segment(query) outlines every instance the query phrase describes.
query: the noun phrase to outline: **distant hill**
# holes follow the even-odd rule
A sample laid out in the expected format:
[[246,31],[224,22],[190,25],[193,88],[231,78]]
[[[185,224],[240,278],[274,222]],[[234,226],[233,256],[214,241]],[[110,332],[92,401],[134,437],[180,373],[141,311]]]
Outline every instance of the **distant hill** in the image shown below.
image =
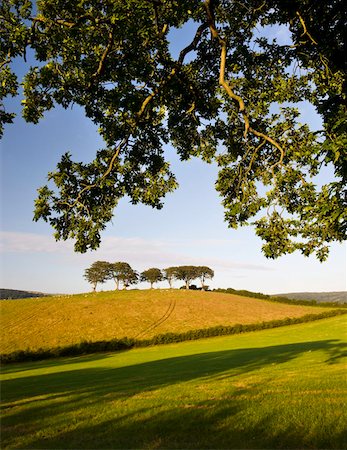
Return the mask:
[[311,301],[313,300],[319,303],[327,302],[332,303],[347,303],[347,291],[341,291],[337,292],[305,292],[293,293],[277,294],[272,297],[283,297],[296,300],[304,300]]
[[15,290],[11,289],[6,289],[0,288],[0,299],[21,299],[25,298],[42,297],[48,296],[50,294],[45,294],[40,292],[30,291]]

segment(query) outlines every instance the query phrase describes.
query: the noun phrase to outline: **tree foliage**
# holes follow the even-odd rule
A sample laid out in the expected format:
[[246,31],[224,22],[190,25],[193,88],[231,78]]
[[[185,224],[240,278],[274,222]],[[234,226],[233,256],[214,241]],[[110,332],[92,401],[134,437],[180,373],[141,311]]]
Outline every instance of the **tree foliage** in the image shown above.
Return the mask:
[[130,286],[138,283],[140,278],[138,273],[135,270],[131,269],[124,274],[123,283],[123,288],[126,289]]
[[118,262],[111,265],[111,269],[113,277],[115,280],[117,289],[119,289],[119,285],[120,281],[123,285],[124,290],[131,285],[136,284],[139,280],[139,275],[128,263],[124,262]]
[[163,275],[164,279],[168,281],[171,290],[172,288],[172,284],[175,279],[175,277],[176,267],[172,266],[173,267],[170,267],[163,269]]
[[141,273],[141,281],[147,281],[150,283],[151,289],[153,288],[153,284],[163,280],[163,275],[160,269],[158,268],[151,268],[146,270]]
[[95,291],[97,283],[102,283],[108,280],[113,279],[115,282],[117,291],[120,287],[122,283],[125,290],[129,285],[135,284],[139,281],[139,277],[136,271],[131,267],[129,263],[124,262],[120,262],[112,263],[104,261],[98,261],[93,263],[91,267],[85,270],[85,277],[93,286],[93,291]]
[[95,293],[98,282],[99,283],[103,283],[110,278],[110,265],[108,262],[104,261],[95,261],[91,266],[91,267],[86,269],[85,272],[84,276],[87,281],[91,284],[92,284],[93,290]]
[[[345,25],[343,0],[285,0],[248,0],[244,2],[220,0],[174,0],[82,0],[78,3],[61,0],[37,0],[34,14],[29,0],[8,0],[2,3],[0,15],[1,35],[1,97],[17,94],[18,86],[17,75],[10,69],[13,58],[25,57],[28,47],[36,53],[37,66],[30,68],[24,79],[23,117],[30,122],[37,123],[46,111],[58,104],[66,108],[76,104],[84,108],[86,116],[98,126],[106,147],[97,151],[95,159],[89,163],[72,161],[70,153],[64,154],[55,171],[49,174],[50,185],[39,189],[34,218],[47,220],[54,227],[56,239],[74,238],[76,252],[99,247],[101,231],[110,220],[119,199],[126,195],[135,204],[139,202],[161,209],[164,195],[178,186],[164,155],[164,145],[171,143],[183,161],[195,156],[220,166],[216,187],[223,199],[225,219],[230,227],[253,223],[257,234],[263,239],[265,256],[273,258],[298,250],[307,255],[315,253],[320,260],[327,258],[329,242],[343,240],[346,236],[346,112],[344,39]],[[170,31],[186,24],[195,29],[191,41],[175,59],[170,51]],[[323,120],[321,130],[311,130],[308,125],[300,123],[298,103],[309,101]],[[290,43],[284,46],[267,33],[274,25],[287,27]],[[330,181],[321,187],[315,179],[327,165],[333,173]],[[1,124],[11,123],[13,114],[2,109],[0,115]]]
[[197,278],[199,278],[201,282],[201,286],[202,290],[205,290],[205,281],[208,279],[212,279],[214,276],[214,271],[210,268],[206,266],[197,266],[196,271]]
[[186,289],[189,289],[190,284],[192,280],[196,279],[198,276],[198,267],[196,266],[179,266],[175,268],[175,277],[177,280],[181,280],[185,282]]
[[135,279],[134,274],[135,272],[128,263],[124,262],[118,262],[114,263],[110,263],[109,271],[110,273],[110,277],[115,281],[117,291],[120,287],[121,282],[125,288],[128,284],[135,284],[133,283],[129,283],[128,280],[130,278],[134,280]]

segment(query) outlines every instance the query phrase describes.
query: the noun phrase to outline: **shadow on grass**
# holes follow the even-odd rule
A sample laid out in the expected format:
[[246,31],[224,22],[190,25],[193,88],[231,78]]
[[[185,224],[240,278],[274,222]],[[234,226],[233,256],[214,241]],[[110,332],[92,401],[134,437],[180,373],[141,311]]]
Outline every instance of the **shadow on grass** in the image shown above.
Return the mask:
[[[273,417],[269,414],[253,420],[251,429],[238,429],[236,422],[230,429],[222,423],[228,418],[235,416],[246,407],[242,389],[226,400],[208,400],[181,407],[172,407],[166,404],[162,412],[157,413],[161,406],[146,407],[141,414],[120,412],[111,420],[107,420],[108,414],[102,416],[100,424],[86,426],[87,417],[71,431],[66,431],[70,424],[65,424],[57,435],[33,439],[29,434],[40,430],[40,419],[52,419],[68,415],[76,410],[93,411],[94,406],[101,407],[112,412],[112,402],[129,400],[136,395],[147,395],[155,390],[198,379],[207,383],[217,377],[225,379],[248,373],[268,366],[286,363],[307,352],[325,351],[327,363],[336,363],[345,353],[346,345],[337,340],[324,340],[258,348],[228,350],[196,354],[152,361],[123,367],[94,367],[63,371],[45,374],[25,376],[15,379],[7,380],[2,383],[2,399],[5,416],[2,422],[4,444],[18,433],[27,433],[31,448],[265,448],[295,448],[302,447],[307,431],[303,426],[300,433],[283,425],[273,436],[270,430]],[[83,362],[93,362],[111,355],[95,355],[76,359]],[[60,364],[58,360],[29,365],[38,369]],[[69,358],[60,362],[73,364],[74,359]],[[318,448],[330,448],[331,440]],[[342,437],[335,435],[334,440],[340,442]],[[276,439],[280,442],[276,447]],[[310,441],[311,446],[316,444]]]
[[335,430],[333,421],[328,420],[321,426],[308,422],[298,424],[288,421],[278,423],[278,408],[274,403],[272,411],[256,411],[243,399],[244,390],[229,399],[197,402],[192,405],[185,405],[163,409],[148,408],[138,410],[132,414],[127,414],[94,424],[85,425],[74,430],[64,432],[52,437],[46,436],[31,442],[30,448],[71,449],[171,449],[280,449],[332,449],[341,450],[346,448],[347,434],[345,430]]

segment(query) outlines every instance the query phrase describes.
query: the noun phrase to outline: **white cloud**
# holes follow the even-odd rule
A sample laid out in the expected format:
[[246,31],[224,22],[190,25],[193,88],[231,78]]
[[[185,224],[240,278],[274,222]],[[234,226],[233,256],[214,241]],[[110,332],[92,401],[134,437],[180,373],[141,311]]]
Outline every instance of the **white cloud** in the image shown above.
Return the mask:
[[[55,254],[57,257],[87,263],[98,260],[117,261],[128,261],[137,268],[141,270],[149,266],[156,266],[161,267],[186,264],[199,265],[206,265],[223,271],[234,270],[272,270],[267,266],[244,262],[235,261],[224,258],[215,257],[215,249],[219,247],[232,244],[231,240],[215,239],[178,240],[172,239],[146,239],[137,237],[129,238],[107,236],[103,238],[101,246],[97,251],[84,254],[78,254],[73,251],[73,241],[57,242],[50,236],[31,233],[11,232],[0,232],[0,253],[36,254],[40,253],[47,254]],[[203,246],[206,251],[206,256],[197,256],[193,250]]]
[[73,248],[72,244],[69,242],[57,242],[50,236],[40,235],[31,233],[11,232],[0,232],[0,253],[16,252],[21,253],[31,252],[38,253],[42,252],[46,253],[57,252],[64,252]]

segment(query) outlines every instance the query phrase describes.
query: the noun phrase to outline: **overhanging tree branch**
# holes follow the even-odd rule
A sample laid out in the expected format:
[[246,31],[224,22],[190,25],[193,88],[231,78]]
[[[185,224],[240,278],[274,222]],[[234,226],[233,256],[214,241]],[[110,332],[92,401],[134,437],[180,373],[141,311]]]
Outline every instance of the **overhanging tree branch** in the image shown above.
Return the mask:
[[281,155],[279,160],[274,167],[282,163],[284,156],[284,150],[281,145],[272,138],[264,133],[258,131],[251,127],[248,115],[246,111],[244,100],[239,95],[235,94],[230,86],[225,79],[225,78],[227,47],[226,42],[223,38],[221,38],[215,24],[212,2],[211,0],[205,0],[205,8],[207,13],[208,23],[211,33],[212,38],[217,38],[221,48],[221,56],[219,82],[226,92],[238,105],[239,111],[242,115],[245,124],[244,135],[246,139],[248,132],[267,141],[268,142],[279,150]]
[[[162,89],[178,72],[181,68],[184,62],[184,60],[187,54],[195,49],[201,37],[204,30],[208,28],[208,23],[206,22],[199,26],[191,43],[180,52],[179,57],[175,66],[170,73],[151,94],[146,97],[142,103],[140,108],[136,114],[134,127],[137,126],[147,107],[154,98]],[[84,205],[80,200],[83,193],[96,187],[110,174],[113,169],[116,160],[120,154],[122,149],[126,147],[131,136],[130,132],[117,147],[107,169],[96,183],[85,186],[79,193],[76,199],[72,204],[67,204],[71,209],[78,204]],[[104,70],[108,53],[112,47],[113,41],[113,34],[110,34],[108,46],[106,48],[100,61],[98,71],[93,76],[93,77]],[[66,201],[61,203],[67,205]]]

